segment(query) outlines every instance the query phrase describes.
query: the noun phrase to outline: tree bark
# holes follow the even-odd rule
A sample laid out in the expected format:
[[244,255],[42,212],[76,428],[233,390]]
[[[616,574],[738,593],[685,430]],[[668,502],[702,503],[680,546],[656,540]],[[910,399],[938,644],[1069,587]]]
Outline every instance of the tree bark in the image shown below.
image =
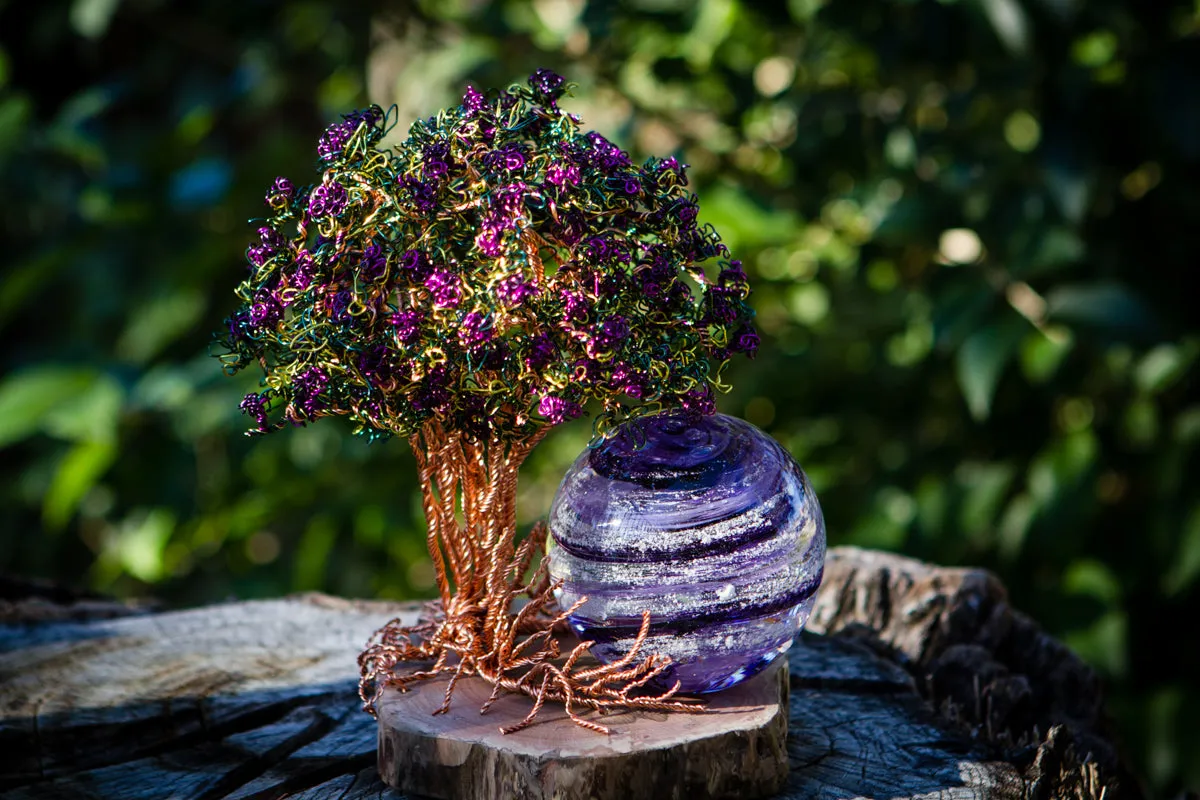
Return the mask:
[[[893,554],[842,546],[829,551],[821,590],[808,629],[859,641],[911,672],[922,695],[946,717],[955,719],[976,738],[1007,757],[1061,764],[1066,780],[1083,775],[1094,784],[1102,774],[1109,796],[1142,797],[1143,790],[1124,759],[1105,709],[1102,685],[1094,671],[1066,647],[1009,604],[1006,590],[994,574],[981,569],[940,567]],[[1047,797],[1048,778],[1039,776],[1033,797]]]

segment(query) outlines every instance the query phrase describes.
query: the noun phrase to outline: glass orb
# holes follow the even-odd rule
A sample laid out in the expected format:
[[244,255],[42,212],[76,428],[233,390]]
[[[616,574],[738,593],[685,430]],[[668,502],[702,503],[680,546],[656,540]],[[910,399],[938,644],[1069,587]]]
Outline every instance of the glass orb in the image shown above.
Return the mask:
[[802,469],[782,446],[753,425],[732,416],[667,413],[628,422],[611,438],[582,453],[565,475],[549,511],[551,579],[564,581],[556,596],[563,609],[584,597],[588,599],[568,620],[579,638],[596,642],[591,652],[605,664],[621,658],[634,643],[645,609],[651,612],[650,632],[642,651],[670,655],[674,667],[657,682],[667,688],[678,680],[684,693],[707,693],[731,687],[759,672],[787,649],[810,615],[823,570],[827,538],[820,506]]

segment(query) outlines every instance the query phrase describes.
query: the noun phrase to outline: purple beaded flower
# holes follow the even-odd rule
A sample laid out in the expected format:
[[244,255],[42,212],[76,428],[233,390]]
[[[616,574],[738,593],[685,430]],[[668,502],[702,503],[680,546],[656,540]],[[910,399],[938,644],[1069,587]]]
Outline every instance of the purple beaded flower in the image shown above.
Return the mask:
[[462,347],[468,351],[475,350],[492,339],[492,331],[488,319],[484,314],[477,312],[470,312],[463,317],[458,332],[458,338]]
[[463,109],[468,113],[473,114],[482,110],[486,104],[486,97],[472,86],[468,86],[464,93],[462,104]]
[[384,277],[387,267],[387,257],[383,248],[378,244],[372,244],[363,251],[359,268],[360,274],[366,281],[376,281]]
[[544,368],[555,361],[558,354],[558,349],[553,340],[548,334],[543,332],[535,335],[522,343],[523,361],[527,373],[538,373]]
[[248,248],[247,257],[252,267],[261,267],[272,257],[283,251],[287,248],[287,244],[283,237],[271,228],[261,227],[258,231],[260,239],[259,243]]
[[325,371],[318,367],[311,367],[298,375],[293,383],[294,406],[302,411],[306,417],[312,417],[324,408],[324,404],[320,396],[330,381]]
[[399,181],[412,205],[420,214],[431,214],[437,209],[437,187],[434,181],[419,180],[413,177],[405,176]]
[[755,358],[760,341],[759,336],[752,326],[744,325],[734,334],[731,345],[731,349],[735,352],[744,353],[751,359]]
[[353,123],[347,121],[329,126],[318,144],[318,153],[321,159],[328,161],[334,160],[341,155],[346,144],[352,135],[355,127]]
[[314,189],[309,199],[308,212],[313,218],[334,217],[341,215],[347,204],[349,196],[345,187],[337,181],[332,181],[326,184],[321,184]]
[[579,184],[581,176],[580,169],[578,165],[571,163],[555,163],[548,168],[546,175],[549,182],[560,189]]
[[642,399],[645,395],[648,382],[647,377],[626,364],[621,363],[614,367],[611,377],[611,385],[614,390],[635,399]]
[[467,87],[460,106],[413,123],[404,142],[391,150],[381,147],[387,121],[378,107],[347,115],[324,131],[317,146],[321,178],[304,191],[281,177],[266,194],[271,214],[245,254],[250,273],[238,291],[244,305],[230,317],[223,335],[229,371],[263,364],[267,401],[248,405],[260,431],[278,428],[270,416],[300,424],[330,415],[345,415],[367,435],[410,435],[431,421],[469,437],[513,441],[595,409],[595,432],[601,436],[626,419],[668,406],[711,412],[722,362],[738,352],[752,357],[759,346],[745,273],[709,226],[700,226],[697,199],[687,191],[686,168],[672,158],[636,165],[620,146],[599,133],[580,130],[578,119],[558,109],[567,83],[551,70],[538,70],[523,84],[493,93]]
[[342,122],[334,124],[328,127],[318,143],[318,154],[321,160],[326,162],[333,161],[343,156],[345,149],[358,129],[364,125],[371,127],[383,119],[383,112],[378,106],[372,107],[345,115]]
[[311,286],[316,276],[316,262],[310,252],[302,251],[296,255],[292,268],[289,282],[297,289],[303,290]]
[[277,297],[271,292],[264,289],[258,291],[249,307],[249,323],[256,328],[270,328],[277,324],[282,318],[282,305]]
[[502,279],[496,286],[496,295],[505,306],[512,307],[520,306],[529,299],[535,297],[539,292],[538,287],[517,275],[512,275]]
[[273,209],[282,210],[287,207],[293,197],[295,189],[291,181],[284,177],[278,177],[265,196],[265,203]]
[[484,166],[493,170],[511,172],[519,171],[524,167],[526,160],[523,146],[518,143],[511,143],[502,148],[491,151],[483,159]]
[[434,309],[445,309],[457,307],[462,297],[462,291],[461,282],[458,276],[446,270],[439,270],[432,273],[425,281],[425,287],[429,290]]
[[530,77],[528,82],[532,89],[536,98],[554,108],[557,99],[565,84],[565,79],[560,75],[548,69],[542,68],[535,71]]
[[630,327],[627,319],[622,316],[616,315],[601,323],[596,334],[596,341],[606,348],[611,348],[626,340],[630,334]]
[[582,414],[582,409],[578,404],[553,395],[548,395],[540,399],[538,406],[538,413],[545,418],[550,424],[555,425],[576,418]]
[[268,421],[267,404],[267,396],[254,393],[246,394],[239,406],[241,411],[255,420],[256,426],[255,432],[266,433],[270,431],[271,427]]
[[419,339],[421,331],[421,325],[425,318],[421,311],[414,310],[398,312],[391,315],[390,322],[394,329],[397,339],[404,344],[410,344]]

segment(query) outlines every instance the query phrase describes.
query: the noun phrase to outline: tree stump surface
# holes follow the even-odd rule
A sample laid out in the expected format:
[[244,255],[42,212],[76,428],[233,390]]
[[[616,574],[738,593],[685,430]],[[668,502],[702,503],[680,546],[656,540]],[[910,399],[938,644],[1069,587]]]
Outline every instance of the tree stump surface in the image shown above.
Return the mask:
[[545,800],[577,797],[628,800],[695,800],[706,797],[765,798],[777,793],[788,776],[787,734],[789,674],[786,659],[780,659],[764,672],[727,691],[711,695],[705,713],[690,714],[634,711],[613,712],[589,717],[611,729],[605,736],[573,724],[561,707],[543,708],[530,727],[509,735],[500,734],[497,720],[519,721],[529,712],[530,699],[513,694],[500,698],[485,716],[478,712],[491,693],[491,686],[479,678],[462,679],[457,685],[448,713],[432,715],[442,704],[448,679],[419,683],[404,693],[389,688],[378,701],[379,771],[385,783],[401,790],[444,800],[488,800],[505,797]]
[[[0,595],[0,792],[6,798],[386,798],[402,798],[383,783],[376,771],[377,726],[356,698],[357,655],[370,633],[394,616],[415,620],[417,605],[351,601],[311,594],[266,601],[236,602],[180,611],[157,611],[40,592],[25,598],[6,587]],[[789,653],[788,776],[777,798],[960,798],[1141,797],[1139,786],[1126,770],[1105,721],[1098,680],[1070,652],[1008,606],[1003,587],[984,570],[940,568],[893,555],[850,548],[833,548],[812,622]],[[477,714],[477,706],[456,695],[455,706]],[[496,708],[481,720],[503,725]],[[619,714],[603,720],[617,729]],[[537,725],[508,738],[535,733]]]

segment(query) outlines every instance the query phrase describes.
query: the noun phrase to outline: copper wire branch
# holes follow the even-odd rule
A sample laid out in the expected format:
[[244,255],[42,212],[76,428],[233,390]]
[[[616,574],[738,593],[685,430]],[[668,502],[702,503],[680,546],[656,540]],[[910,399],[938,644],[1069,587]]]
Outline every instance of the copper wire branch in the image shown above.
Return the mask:
[[[579,606],[558,610],[545,559],[546,527],[540,522],[520,545],[516,545],[516,484],[519,467],[547,429],[519,444],[479,443],[445,430],[438,422],[428,422],[410,441],[417,463],[428,530],[427,543],[440,595],[431,616],[408,626],[396,618],[375,632],[360,657],[360,695],[365,710],[373,714],[381,691],[389,685],[402,691],[414,682],[450,675],[440,713],[447,711],[458,680],[476,675],[494,688],[481,710],[484,714],[504,691],[523,694],[534,700],[529,714],[522,720],[499,729],[511,734],[530,725],[547,701],[563,705],[570,720],[583,727],[607,735],[609,728],[579,716],[581,711],[619,709],[702,711],[701,700],[676,696],[678,685],[655,695],[644,688],[671,666],[669,657],[640,653],[649,629],[650,614],[646,611],[635,643],[623,658],[610,664],[581,668],[578,663],[593,644],[585,641],[562,655],[555,633],[564,629],[567,617]],[[406,662],[425,662],[418,668],[402,669]],[[529,599],[518,611],[513,606],[521,596]],[[527,579],[530,568],[540,556],[539,565]]]

